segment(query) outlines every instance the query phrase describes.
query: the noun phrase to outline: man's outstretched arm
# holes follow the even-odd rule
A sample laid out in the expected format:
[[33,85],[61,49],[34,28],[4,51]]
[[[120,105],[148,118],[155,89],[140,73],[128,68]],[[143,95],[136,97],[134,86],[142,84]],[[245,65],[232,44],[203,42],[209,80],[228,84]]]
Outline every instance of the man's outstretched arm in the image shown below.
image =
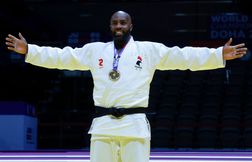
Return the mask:
[[40,46],[33,44],[28,44],[25,39],[22,35],[23,34],[19,33],[19,38],[16,37],[10,34],[6,37],[6,44],[8,49],[17,53],[21,54],[26,55],[25,62],[38,66],[48,68],[64,69],[71,70],[89,70],[89,64],[90,58],[92,54],[89,49],[89,45],[85,45],[81,48],[74,48],[67,46],[63,48],[52,47],[48,46]]

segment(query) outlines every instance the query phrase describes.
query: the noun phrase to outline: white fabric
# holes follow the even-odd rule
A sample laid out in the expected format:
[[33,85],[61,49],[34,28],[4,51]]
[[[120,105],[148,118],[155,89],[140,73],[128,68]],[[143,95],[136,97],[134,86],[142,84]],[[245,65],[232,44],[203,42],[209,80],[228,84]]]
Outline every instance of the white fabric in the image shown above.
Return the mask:
[[89,160],[92,162],[147,162],[149,161],[150,151],[150,139],[148,138],[131,138],[116,136],[118,137],[110,136],[102,136],[92,135],[91,142],[90,155],[91,159]]
[[62,49],[47,47],[41,47],[29,44],[28,47],[28,53],[26,57],[26,62],[36,65],[48,68],[53,68],[73,70],[91,70],[94,82],[93,100],[96,106],[107,107],[121,107],[125,108],[138,107],[148,107],[149,91],[152,78],[156,69],[164,70],[173,69],[178,69],[183,70],[187,69],[196,70],[204,70],[224,67],[222,55],[222,47],[216,49],[187,47],[183,48],[175,47],[169,48],[160,43],[135,41],[131,38],[124,50],[119,61],[119,65],[118,70],[120,71],[121,77],[118,81],[114,82],[109,79],[108,75],[112,68],[114,52],[114,47],[113,42],[104,43],[100,42],[86,44],[81,48],[76,48],[66,47]]
[[[183,70],[187,69],[194,70],[204,70],[224,67],[222,52],[222,47],[215,49],[191,47],[180,48],[175,46],[171,48],[159,43],[151,42],[146,42],[134,41],[132,37],[124,49],[119,61],[119,65],[118,69],[121,75],[120,79],[116,82],[109,79],[108,75],[112,68],[114,53],[114,46],[113,42],[104,43],[100,42],[86,44],[81,48],[76,48],[66,47],[62,49],[49,47],[40,47],[36,45],[28,44],[28,53],[26,57],[26,62],[39,66],[49,68],[53,68],[73,70],[90,70],[92,74],[94,82],[94,87],[93,96],[95,105],[103,107],[120,107],[124,108],[139,107],[148,107],[149,91],[152,78],[156,69],[164,70],[173,69],[178,69]],[[98,119],[94,119],[89,133],[95,134],[106,135],[121,136],[140,137],[144,138],[149,137],[149,132],[145,115],[134,114],[123,118],[119,120],[114,120],[107,116],[102,117]],[[139,127],[141,132],[135,129]]]
[[98,118],[95,118],[92,123],[91,127],[89,131],[90,134],[103,135],[108,135],[125,137],[140,138],[150,138],[150,128],[149,123],[145,115],[146,114],[133,114],[131,115],[126,115],[121,118],[117,119],[110,115],[103,116]]

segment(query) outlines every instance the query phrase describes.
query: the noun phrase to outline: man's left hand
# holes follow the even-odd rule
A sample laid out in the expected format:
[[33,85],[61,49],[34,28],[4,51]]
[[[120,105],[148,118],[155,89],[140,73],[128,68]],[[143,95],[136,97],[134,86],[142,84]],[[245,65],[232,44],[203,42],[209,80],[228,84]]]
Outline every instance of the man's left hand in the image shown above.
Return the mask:
[[231,60],[243,57],[246,53],[247,52],[247,48],[246,48],[244,43],[239,44],[235,45],[231,45],[232,41],[232,38],[230,38],[227,43],[223,46],[223,59],[226,60]]

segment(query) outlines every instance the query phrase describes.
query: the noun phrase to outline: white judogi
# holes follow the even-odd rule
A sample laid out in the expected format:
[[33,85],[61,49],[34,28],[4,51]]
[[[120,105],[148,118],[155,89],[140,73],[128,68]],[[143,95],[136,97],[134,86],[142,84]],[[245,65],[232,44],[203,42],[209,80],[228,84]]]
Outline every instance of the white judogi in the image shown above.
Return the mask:
[[[119,63],[118,69],[121,75],[119,81],[111,81],[108,75],[112,68],[114,53],[114,43],[110,42],[106,43],[98,42],[86,44],[81,48],[76,48],[66,47],[62,49],[49,47],[40,47],[36,45],[28,44],[28,53],[26,56],[26,62],[42,67],[73,70],[90,70],[93,76],[94,86],[93,97],[95,105],[108,108],[113,107],[127,108],[140,107],[148,107],[149,91],[152,78],[156,69],[163,70],[168,70],[177,69],[184,70],[188,69],[193,70],[204,70],[220,68],[224,67],[224,63],[222,53],[222,47],[215,49],[191,47],[180,48],[176,47],[169,48],[162,44],[153,42],[147,42],[134,41],[132,36],[122,53]],[[116,119],[109,115],[97,118],[95,118],[89,131],[92,135],[91,150],[91,158],[92,162],[107,162],[118,161],[118,158],[124,162],[148,162],[148,158],[141,159],[137,155],[142,154],[148,157],[149,151],[150,129],[145,114],[135,114],[125,116],[119,119]],[[127,155],[127,150],[136,155],[129,155],[137,158],[132,158],[128,161],[125,155],[115,157],[115,150],[120,150],[118,151]],[[105,150],[110,152],[113,156],[108,153],[100,153]],[[141,145],[139,147],[140,151],[136,151],[137,145]],[[134,144],[129,142],[137,140]],[[116,155],[120,155],[117,151]],[[144,153],[138,153],[143,152],[144,147]]]

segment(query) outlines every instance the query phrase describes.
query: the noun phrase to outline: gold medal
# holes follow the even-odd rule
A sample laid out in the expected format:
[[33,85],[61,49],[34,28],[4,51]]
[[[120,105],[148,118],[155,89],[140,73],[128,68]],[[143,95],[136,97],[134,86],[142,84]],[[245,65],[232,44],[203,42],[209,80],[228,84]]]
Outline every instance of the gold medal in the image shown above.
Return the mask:
[[116,81],[120,78],[120,74],[119,71],[115,70],[113,70],[109,72],[109,77],[112,81]]

